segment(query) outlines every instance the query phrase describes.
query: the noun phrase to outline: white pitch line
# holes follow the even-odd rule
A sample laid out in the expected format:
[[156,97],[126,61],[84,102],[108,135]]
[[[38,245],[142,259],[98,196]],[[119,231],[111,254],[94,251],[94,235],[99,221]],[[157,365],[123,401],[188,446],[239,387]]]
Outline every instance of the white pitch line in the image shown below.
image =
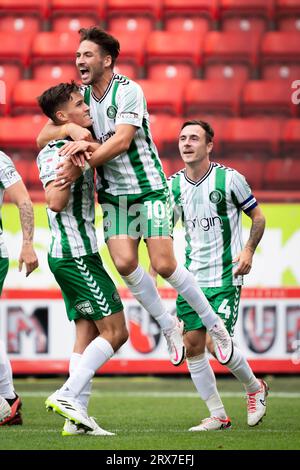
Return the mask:
[[[155,398],[200,398],[196,392],[129,392],[100,392],[96,391],[92,393],[92,397],[117,397],[136,398],[140,397]],[[268,398],[300,398],[300,393],[296,392],[269,392]],[[18,392],[21,397],[42,397],[46,398],[54,391],[37,392],[21,391],[19,388]],[[221,392],[220,395],[225,398],[241,398],[245,397],[245,393],[237,392]]]

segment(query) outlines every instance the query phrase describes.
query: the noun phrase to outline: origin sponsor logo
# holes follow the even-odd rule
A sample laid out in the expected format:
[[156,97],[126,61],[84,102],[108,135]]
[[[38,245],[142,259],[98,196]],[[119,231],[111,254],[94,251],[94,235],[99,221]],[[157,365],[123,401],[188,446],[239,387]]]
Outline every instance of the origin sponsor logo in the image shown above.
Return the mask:
[[193,219],[185,220],[185,225],[188,231],[193,230],[197,228],[201,228],[202,230],[206,232],[210,230],[212,228],[215,230],[219,231],[223,231],[223,224],[222,219],[218,216],[214,216],[216,217],[210,217],[206,218],[206,217],[200,219],[197,217]]

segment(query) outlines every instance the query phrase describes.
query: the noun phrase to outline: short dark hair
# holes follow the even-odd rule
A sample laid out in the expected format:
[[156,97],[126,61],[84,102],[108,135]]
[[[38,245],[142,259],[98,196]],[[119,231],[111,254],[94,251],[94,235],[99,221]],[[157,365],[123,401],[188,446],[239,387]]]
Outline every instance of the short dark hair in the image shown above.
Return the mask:
[[74,80],[69,83],[61,83],[46,90],[37,98],[39,106],[40,106],[44,114],[54,121],[57,125],[59,122],[56,116],[56,112],[62,104],[63,105],[69,101],[72,93],[80,91],[79,87]]
[[90,28],[82,28],[79,30],[80,38],[80,42],[87,40],[93,42],[99,46],[101,52],[103,52],[108,55],[112,56],[112,68],[114,65],[116,60],[119,55],[120,51],[120,44],[118,40],[113,36],[109,34],[100,28],[98,27],[92,27]]
[[185,121],[182,125],[181,130],[186,127],[190,125],[198,125],[204,129],[205,131],[206,144],[207,143],[209,143],[213,141],[214,135],[214,131],[210,124],[208,122],[200,120],[188,120],[190,121]]

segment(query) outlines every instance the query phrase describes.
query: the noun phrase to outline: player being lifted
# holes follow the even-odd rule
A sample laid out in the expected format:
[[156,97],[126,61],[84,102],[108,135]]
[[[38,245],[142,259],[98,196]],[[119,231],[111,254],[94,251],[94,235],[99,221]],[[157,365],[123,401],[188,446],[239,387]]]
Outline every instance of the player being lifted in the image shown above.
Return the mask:
[[[2,235],[2,227],[1,210],[3,202],[4,192],[14,204],[18,207],[23,237],[22,245],[19,257],[19,271],[21,271],[24,263],[26,267],[26,277],[34,270],[38,267],[38,260],[35,252],[33,248],[34,218],[33,209],[30,197],[24,184],[12,161],[4,152],[0,151],[0,297],[1,295],[4,281],[8,271],[9,262],[7,249],[5,247]],[[0,426],[22,424],[21,407],[21,400],[14,390],[11,366],[7,356],[4,343],[0,340]]]
[[[52,123],[48,123],[37,140],[40,145],[54,138],[70,135],[76,141],[65,145],[60,151],[61,155],[68,156],[82,152],[93,152],[89,162],[92,167],[97,168],[97,183],[98,199],[102,206],[104,217],[104,235],[113,261],[126,284],[134,296],[149,313],[158,321],[167,340],[172,363],[178,366],[184,358],[184,349],[182,339],[182,325],[177,325],[175,318],[167,312],[152,279],[139,264],[138,255],[139,240],[143,237],[146,241],[151,264],[154,268],[193,308],[201,318],[203,323],[210,332],[215,348],[216,356],[221,363],[227,363],[232,356],[233,344],[223,323],[213,311],[191,273],[184,267],[177,264],[173,251],[169,207],[169,194],[166,180],[150,130],[148,113],[145,98],[139,85],[126,77],[114,73],[113,68],[121,47],[117,39],[97,27],[80,30],[80,43],[76,57],[76,64],[82,79],[85,99],[89,105],[93,122],[93,131],[99,144],[97,149],[87,141],[81,140],[86,134],[78,126],[70,125],[59,127]],[[59,178],[57,184],[62,183],[62,188],[71,182],[72,170],[68,170],[65,165]],[[139,226],[133,223],[139,212]]]

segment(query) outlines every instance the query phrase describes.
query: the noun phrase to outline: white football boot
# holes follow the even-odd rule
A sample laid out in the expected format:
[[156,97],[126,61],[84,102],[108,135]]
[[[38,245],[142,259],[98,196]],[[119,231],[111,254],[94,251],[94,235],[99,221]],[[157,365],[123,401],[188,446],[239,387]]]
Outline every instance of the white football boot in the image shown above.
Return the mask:
[[86,431],[70,421],[70,420],[66,419],[64,425],[62,432],[62,436],[88,435],[97,436],[112,436],[116,433],[112,433],[103,429],[98,425],[93,417],[88,418],[93,426],[93,430],[90,430]]
[[256,392],[247,394],[247,422],[249,426],[254,426],[260,423],[263,417],[266,413],[267,401],[267,397],[269,388],[266,382],[259,378],[261,385],[260,389]]
[[51,410],[68,419],[80,427],[83,427],[84,429],[92,431],[93,429],[93,425],[88,416],[86,412],[78,401],[74,398],[63,394],[58,390],[50,396],[49,396],[45,402],[46,410]]
[[209,335],[210,335],[213,342],[214,347],[214,351],[217,359],[220,363],[224,365],[228,363],[232,357],[233,351],[233,343],[231,338],[221,318],[219,318],[217,323],[212,328],[208,330]]
[[230,429],[231,427],[231,422],[229,416],[225,419],[223,419],[216,417],[211,416],[211,417],[205,419],[201,421],[201,423],[197,426],[192,427],[188,430],[194,432],[203,431],[215,431],[219,430]]
[[183,335],[184,323],[176,318],[176,323],[174,328],[163,333],[167,342],[168,350],[171,362],[175,366],[179,366],[185,359],[185,347],[183,341]]

